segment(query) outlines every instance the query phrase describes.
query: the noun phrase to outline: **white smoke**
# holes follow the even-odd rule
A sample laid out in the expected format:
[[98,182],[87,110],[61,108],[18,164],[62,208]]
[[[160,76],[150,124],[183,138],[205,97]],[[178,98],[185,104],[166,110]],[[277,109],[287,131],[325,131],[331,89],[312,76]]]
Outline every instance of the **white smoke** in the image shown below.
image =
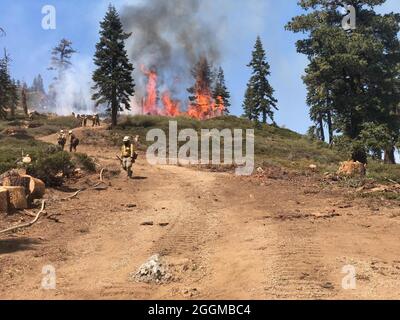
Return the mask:
[[63,73],[59,80],[55,81],[52,85],[50,91],[50,98],[53,97],[51,104],[52,104],[51,111],[60,115],[70,115],[74,112],[80,114],[89,114],[94,113],[96,109],[94,103],[91,98],[92,94],[92,88],[93,84],[91,79],[92,73],[91,63],[90,59],[84,58],[80,58],[79,60],[75,59],[73,65]]

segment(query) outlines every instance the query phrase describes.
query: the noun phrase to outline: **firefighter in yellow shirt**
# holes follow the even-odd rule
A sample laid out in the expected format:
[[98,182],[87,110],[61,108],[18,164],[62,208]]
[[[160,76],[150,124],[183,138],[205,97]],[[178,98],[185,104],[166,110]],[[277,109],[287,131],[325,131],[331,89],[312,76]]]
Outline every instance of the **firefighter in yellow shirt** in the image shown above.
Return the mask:
[[133,163],[135,162],[137,155],[135,151],[135,147],[133,143],[131,141],[130,137],[126,136],[123,140],[123,145],[121,149],[121,163],[123,168],[127,173],[129,178],[132,178],[133,173],[132,170]]

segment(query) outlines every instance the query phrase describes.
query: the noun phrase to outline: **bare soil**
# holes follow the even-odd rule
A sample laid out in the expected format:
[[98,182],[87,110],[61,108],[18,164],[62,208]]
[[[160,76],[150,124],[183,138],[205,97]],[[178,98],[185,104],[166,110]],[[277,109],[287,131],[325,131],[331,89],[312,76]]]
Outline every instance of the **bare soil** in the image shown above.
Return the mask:
[[[0,238],[0,299],[400,299],[400,205],[380,200],[353,199],[351,190],[324,183],[316,176],[305,177],[297,176],[276,177],[263,180],[175,166],[150,166],[142,153],[134,169],[135,178],[128,181],[123,172],[118,175],[104,175],[108,186],[106,190],[85,190],[76,197],[66,201],[59,201],[78,190],[96,183],[99,175],[83,177],[62,190],[49,190],[46,198],[51,199],[47,208],[48,214],[58,214],[51,219],[43,218],[31,228]],[[148,259],[157,254],[162,257],[171,276],[167,281],[145,283],[137,281],[136,272]],[[116,170],[119,164],[115,158],[119,148],[103,146],[96,147],[82,144],[79,150],[95,157],[102,167]],[[47,265],[55,266],[56,273],[56,290],[42,289],[42,268]],[[342,288],[343,268],[347,264],[356,268],[356,289],[346,290]],[[30,216],[18,215],[0,219],[1,228],[16,222],[32,220]],[[43,139],[55,143],[55,135]]]

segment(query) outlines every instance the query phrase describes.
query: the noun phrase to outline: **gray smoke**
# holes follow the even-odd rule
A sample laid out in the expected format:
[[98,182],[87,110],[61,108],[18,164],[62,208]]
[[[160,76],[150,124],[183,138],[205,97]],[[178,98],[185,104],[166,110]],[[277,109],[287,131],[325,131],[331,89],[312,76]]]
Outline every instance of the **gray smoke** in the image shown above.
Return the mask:
[[143,4],[125,6],[121,11],[121,17],[125,31],[133,33],[127,45],[129,55],[136,66],[135,79],[137,83],[137,92],[140,96],[143,92],[145,78],[140,70],[141,63],[147,68],[154,68],[159,75],[160,91],[164,86],[172,90],[176,94],[183,94],[186,85],[190,85],[191,78],[190,71],[200,57],[206,57],[212,64],[218,64],[220,56],[219,46],[217,36],[219,26],[218,19],[215,15],[211,16],[207,9],[207,1],[193,0],[146,0]]

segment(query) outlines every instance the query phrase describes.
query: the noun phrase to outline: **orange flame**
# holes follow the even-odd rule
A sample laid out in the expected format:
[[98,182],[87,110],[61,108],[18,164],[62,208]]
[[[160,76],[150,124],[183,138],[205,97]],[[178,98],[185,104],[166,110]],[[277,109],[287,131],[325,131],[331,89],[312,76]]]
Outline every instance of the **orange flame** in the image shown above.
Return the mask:
[[157,84],[158,76],[156,71],[154,70],[148,70],[143,66],[145,65],[141,65],[141,70],[148,78],[148,82],[146,88],[147,95],[143,100],[142,107],[143,105],[143,113],[146,114],[158,114],[157,105]]
[[143,110],[143,114],[150,115],[162,115],[174,117],[184,114],[196,119],[203,120],[224,115],[225,107],[222,97],[218,96],[215,100],[212,96],[211,89],[205,85],[200,80],[195,97],[195,101],[189,104],[186,112],[181,112],[180,108],[181,106],[181,102],[172,98],[171,94],[168,90],[163,92],[161,95],[162,108],[159,108],[157,104],[157,91],[158,75],[156,70],[148,70],[141,64],[141,71],[147,76],[148,80],[146,87],[146,95],[143,99],[142,104]]
[[180,102],[176,100],[172,100],[169,92],[167,91],[162,94],[162,100],[164,108],[164,115],[172,117],[175,117],[180,115]]

